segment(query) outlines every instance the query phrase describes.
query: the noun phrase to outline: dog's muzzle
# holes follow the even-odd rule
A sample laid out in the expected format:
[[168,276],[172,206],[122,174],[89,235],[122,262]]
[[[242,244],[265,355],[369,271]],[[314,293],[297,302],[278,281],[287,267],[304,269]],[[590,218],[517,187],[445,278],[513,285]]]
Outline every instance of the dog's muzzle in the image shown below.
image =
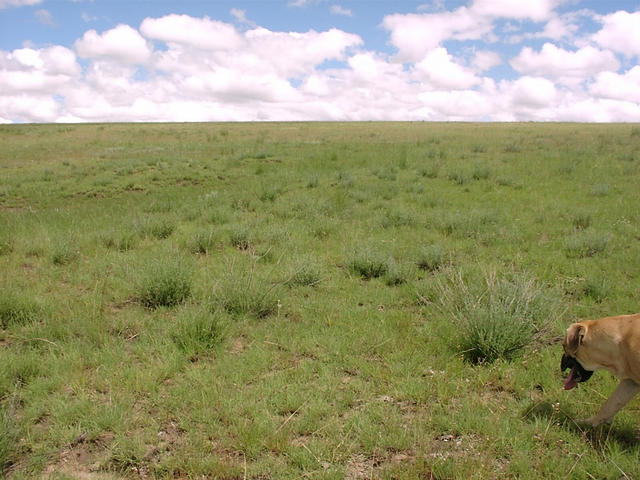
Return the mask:
[[571,370],[565,382],[564,387],[567,391],[578,385],[577,384],[588,380],[594,372],[584,369],[575,358],[570,356],[565,353],[562,357],[561,364],[561,373],[570,368]]

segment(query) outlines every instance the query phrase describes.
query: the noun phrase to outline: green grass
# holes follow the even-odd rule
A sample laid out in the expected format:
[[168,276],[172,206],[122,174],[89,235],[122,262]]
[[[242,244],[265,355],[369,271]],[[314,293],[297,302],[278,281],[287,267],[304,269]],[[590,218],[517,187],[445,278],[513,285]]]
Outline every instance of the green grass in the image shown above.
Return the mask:
[[192,287],[191,268],[182,261],[171,258],[161,258],[157,259],[150,259],[148,265],[143,266],[138,282],[136,300],[146,307],[154,309],[160,307],[173,307],[183,302],[190,296]]
[[559,367],[562,335],[571,320],[638,311],[640,248],[638,125],[395,123],[4,125],[0,130],[0,475],[11,480],[34,478],[150,478],[299,479],[638,478],[640,398],[632,400],[606,429],[581,430],[574,421],[594,414],[616,385],[615,378],[601,371],[575,391],[564,392]]
[[215,348],[219,346],[223,339],[224,335],[224,326],[225,318],[216,311],[212,312],[203,308],[187,308],[179,314],[175,320],[176,324],[172,333],[172,338],[179,349],[189,356],[192,360],[201,355],[213,352]]
[[44,311],[42,307],[33,299],[29,296],[22,293],[5,290],[0,293],[0,327],[5,328],[14,325],[22,325],[42,318]]
[[460,271],[451,271],[446,274],[438,289],[438,299],[441,307],[450,317],[456,328],[457,333],[454,338],[456,350],[473,363],[490,363],[500,359],[511,360],[525,348],[541,337],[547,332],[554,315],[558,315],[563,310],[557,293],[541,285],[533,279],[522,274],[499,276],[494,272],[488,272],[482,282],[477,280],[473,283],[465,280]]

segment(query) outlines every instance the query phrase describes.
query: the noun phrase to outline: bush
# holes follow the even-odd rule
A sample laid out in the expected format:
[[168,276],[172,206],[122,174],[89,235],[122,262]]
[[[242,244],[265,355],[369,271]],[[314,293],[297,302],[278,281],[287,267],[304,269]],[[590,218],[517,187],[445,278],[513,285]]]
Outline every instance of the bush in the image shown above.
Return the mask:
[[520,274],[498,277],[494,272],[486,275],[483,283],[469,285],[463,278],[461,272],[454,272],[438,285],[437,299],[442,310],[450,316],[456,326],[458,347],[465,359],[473,363],[492,362],[498,359],[510,360],[522,349],[546,332],[551,318],[557,316],[557,308],[560,298],[558,294],[545,288],[528,275]]
[[224,335],[224,317],[217,311],[211,312],[205,309],[199,308],[191,308],[184,311],[178,316],[176,325],[171,337],[181,351],[192,357],[209,352],[220,344]]
[[143,273],[138,286],[138,301],[143,305],[152,309],[164,306],[171,307],[179,304],[185,301],[191,295],[191,268],[180,261],[170,261],[166,260],[162,262],[157,262],[150,267]]

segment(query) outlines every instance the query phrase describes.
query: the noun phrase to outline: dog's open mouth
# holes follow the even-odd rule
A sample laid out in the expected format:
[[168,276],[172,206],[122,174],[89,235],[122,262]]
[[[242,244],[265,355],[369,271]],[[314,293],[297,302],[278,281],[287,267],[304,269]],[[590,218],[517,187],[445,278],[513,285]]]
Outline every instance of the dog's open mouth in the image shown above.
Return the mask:
[[578,383],[583,382],[589,379],[594,372],[584,369],[576,359],[564,353],[561,362],[561,373],[568,369],[571,369],[569,375],[566,379],[564,385],[564,390],[570,390],[576,387]]

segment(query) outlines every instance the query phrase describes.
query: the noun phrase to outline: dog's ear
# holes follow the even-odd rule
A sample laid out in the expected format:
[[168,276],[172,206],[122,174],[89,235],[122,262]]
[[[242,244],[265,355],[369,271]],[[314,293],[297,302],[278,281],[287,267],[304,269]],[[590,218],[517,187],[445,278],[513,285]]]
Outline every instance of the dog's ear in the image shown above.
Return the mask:
[[565,351],[571,355],[575,355],[579,346],[582,344],[584,336],[586,332],[586,327],[578,323],[574,323],[568,328],[564,344]]

